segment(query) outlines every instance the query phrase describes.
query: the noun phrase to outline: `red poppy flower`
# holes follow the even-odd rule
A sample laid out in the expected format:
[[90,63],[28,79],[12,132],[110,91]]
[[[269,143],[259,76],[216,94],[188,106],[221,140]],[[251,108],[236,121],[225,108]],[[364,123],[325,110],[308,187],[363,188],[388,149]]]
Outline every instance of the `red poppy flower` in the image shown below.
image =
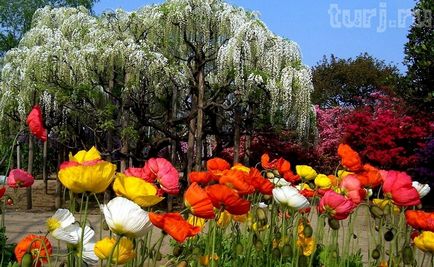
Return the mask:
[[407,223],[414,228],[417,229],[421,230],[434,232],[434,213],[430,213],[418,210],[407,210],[405,213]]
[[392,199],[394,203],[399,206],[415,206],[421,203],[419,194],[416,189],[412,185],[412,181],[411,177],[404,172],[394,171],[380,171],[381,176],[382,176],[384,181],[383,186],[383,192],[386,198]]
[[206,192],[210,198],[214,206],[219,209],[223,208],[233,215],[242,215],[247,213],[250,209],[250,202],[246,200],[241,198],[235,191],[225,185],[217,184],[216,185],[212,185],[205,188]]
[[47,139],[47,130],[44,128],[43,123],[42,113],[41,109],[39,105],[35,105],[29,114],[26,121],[29,127],[30,132],[39,139],[43,141],[44,143]]
[[271,170],[277,170],[282,177],[287,181],[291,183],[295,183],[301,180],[300,176],[297,175],[292,172],[290,162],[286,160],[283,158],[275,159],[270,162],[270,158],[268,154],[266,153],[261,156],[261,164],[264,169]]
[[34,261],[39,255],[39,259],[37,263],[31,266],[41,266],[41,263],[48,263],[47,257],[52,254],[52,248],[51,244],[48,239],[44,236],[40,236],[32,234],[29,234],[20,241],[18,243],[15,248],[14,253],[16,258],[19,263],[21,263],[23,256],[28,252],[30,252]]
[[163,158],[150,158],[146,163],[143,169],[145,177],[153,181],[156,180],[160,185],[162,190],[169,194],[177,194],[180,188],[179,183],[179,173],[169,161]]
[[201,218],[212,219],[215,217],[214,208],[212,203],[205,190],[201,188],[198,184],[194,182],[189,187],[186,191],[184,195],[184,202],[187,208],[189,208],[192,214],[196,216]]
[[6,187],[3,186],[0,190],[0,197],[1,199],[4,195],[6,191]]
[[200,232],[201,228],[190,224],[178,213],[171,213],[161,214],[150,212],[149,214],[149,218],[153,225],[161,229],[168,234],[174,238],[177,242],[182,243],[186,240],[186,238],[194,236]]
[[358,153],[352,149],[349,145],[344,144],[340,144],[338,148],[338,155],[341,157],[342,161],[342,165],[348,169],[350,171],[358,171],[362,169],[362,162],[360,157]]
[[207,184],[214,179],[213,178],[208,172],[192,172],[188,175],[190,183],[194,183],[195,182],[201,184]]
[[246,176],[246,182],[250,184],[257,190],[261,193],[265,195],[272,195],[272,189],[274,188],[274,184],[267,179],[264,178],[261,174],[259,170],[255,168],[250,168],[249,174],[247,175]]
[[220,177],[219,182],[220,184],[224,184],[233,189],[239,194],[241,195],[250,194],[254,192],[255,188],[251,185],[247,183],[246,184],[245,177],[249,175],[242,171],[234,170],[228,170],[224,172],[224,174]]
[[328,190],[321,199],[319,204],[317,208],[320,214],[325,213],[330,217],[339,220],[346,219],[351,212],[353,211],[356,206],[352,201],[341,195],[337,193],[332,190]]

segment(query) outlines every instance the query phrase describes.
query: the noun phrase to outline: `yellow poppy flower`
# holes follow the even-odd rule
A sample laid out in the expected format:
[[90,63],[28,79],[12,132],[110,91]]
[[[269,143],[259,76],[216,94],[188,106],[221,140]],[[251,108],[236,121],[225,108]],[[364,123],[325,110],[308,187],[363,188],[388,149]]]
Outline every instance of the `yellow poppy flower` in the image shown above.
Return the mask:
[[312,180],[316,178],[317,174],[317,172],[311,167],[307,165],[297,165],[296,168],[296,173],[301,177],[307,180]]
[[206,223],[206,219],[198,217],[193,215],[189,215],[187,222],[194,226],[199,226],[197,227],[203,228]]
[[76,162],[81,164],[87,162],[93,161],[96,160],[100,160],[101,158],[99,151],[93,146],[89,151],[83,150],[82,150],[78,152],[74,155],[71,154],[73,153],[69,153],[69,161]]
[[[135,257],[134,247],[132,241],[125,237],[122,237],[115,249],[113,253],[112,259],[112,263],[121,265],[126,263]],[[106,237],[95,244],[94,250],[95,254],[99,259],[104,260],[109,259],[117,239]]]
[[434,232],[428,231],[423,231],[420,235],[414,238],[414,240],[413,240],[416,247],[425,252],[434,253]]
[[373,204],[378,207],[382,209],[382,210],[389,209],[391,206],[393,210],[393,213],[397,214],[400,213],[400,208],[394,204],[393,203],[391,200],[387,199],[373,199]]
[[82,192],[99,193],[104,192],[111,183],[113,181],[116,168],[114,164],[101,160],[99,153],[93,146],[89,151],[81,151],[74,155],[75,156],[70,155],[70,161],[62,163],[58,175],[59,179],[64,186],[75,193],[84,193]]
[[332,183],[331,179],[327,176],[323,174],[318,174],[315,179],[314,181],[316,186],[317,186],[322,189],[327,189],[331,188]]
[[300,221],[298,225],[297,231],[298,233],[298,237],[296,242],[298,247],[302,250],[304,256],[310,256],[313,252],[315,248],[315,241],[313,237],[306,237],[304,234],[304,226],[303,222]]
[[113,185],[113,189],[117,196],[122,196],[129,199],[137,204],[142,207],[149,207],[161,202],[164,198],[157,196],[157,190],[156,186],[142,179],[135,177],[131,176],[127,176],[122,173],[118,173],[114,181]]
[[[203,255],[205,256],[200,256],[199,259],[200,264],[204,266],[208,266],[210,262],[210,257],[211,259],[210,255]],[[214,261],[217,261],[219,258],[217,254],[215,252],[214,255],[212,258]]]
[[241,171],[247,173],[251,172],[250,171],[250,168],[247,167],[239,163],[235,164],[232,168],[231,166],[231,170],[236,170]]
[[341,179],[350,174],[353,174],[353,172],[349,172],[344,170],[339,170],[338,173],[338,177]]
[[229,224],[232,218],[232,215],[228,212],[225,210],[222,212],[221,212],[217,222],[217,226],[219,226],[221,228],[226,228]]

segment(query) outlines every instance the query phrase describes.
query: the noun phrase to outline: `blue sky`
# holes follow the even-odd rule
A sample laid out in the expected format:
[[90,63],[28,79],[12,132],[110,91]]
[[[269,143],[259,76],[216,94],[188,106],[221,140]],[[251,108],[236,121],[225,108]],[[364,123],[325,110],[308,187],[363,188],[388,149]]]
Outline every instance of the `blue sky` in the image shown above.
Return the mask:
[[[297,42],[301,48],[304,63],[310,66],[315,65],[325,55],[333,54],[342,58],[354,57],[362,53],[366,52],[378,58],[397,65],[402,72],[406,70],[402,63],[404,56],[404,46],[409,27],[412,21],[410,10],[415,4],[415,0],[391,0],[387,1],[369,0],[354,0],[350,1],[340,0],[300,0],[296,1],[282,0],[227,0],[232,4],[243,7],[248,10],[258,11],[261,18],[271,30],[275,33]],[[154,3],[160,3],[164,1],[150,0],[130,0],[126,1],[112,0],[101,0],[93,7],[97,15],[106,10],[121,8],[128,11],[132,11],[146,5]]]

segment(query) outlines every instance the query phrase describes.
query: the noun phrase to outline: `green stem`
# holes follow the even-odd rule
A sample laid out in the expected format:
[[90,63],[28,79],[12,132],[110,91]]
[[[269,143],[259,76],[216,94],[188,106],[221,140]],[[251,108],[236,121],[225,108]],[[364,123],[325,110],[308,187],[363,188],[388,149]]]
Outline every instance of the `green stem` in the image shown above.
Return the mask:
[[162,244],[163,241],[165,236],[166,236],[164,233],[156,244],[158,244],[157,247],[157,249],[154,254],[152,266],[156,266],[157,258],[157,256],[161,248]]
[[[89,195],[86,193],[82,193],[86,195],[85,197],[86,199],[85,201],[84,214],[82,214],[82,211],[80,207],[80,213],[81,213],[83,217],[80,223],[81,223],[81,228],[82,228],[80,241],[79,250],[78,252],[80,257],[79,258],[78,267],[81,267],[83,262],[83,241],[85,229],[87,222],[88,205],[89,199]],[[82,202],[83,202],[83,196],[82,198]],[[81,204],[82,207],[82,203]]]
[[119,235],[117,238],[115,243],[110,254],[107,265],[109,267],[112,265],[112,260],[114,253],[117,248],[120,241],[122,237],[122,235]]

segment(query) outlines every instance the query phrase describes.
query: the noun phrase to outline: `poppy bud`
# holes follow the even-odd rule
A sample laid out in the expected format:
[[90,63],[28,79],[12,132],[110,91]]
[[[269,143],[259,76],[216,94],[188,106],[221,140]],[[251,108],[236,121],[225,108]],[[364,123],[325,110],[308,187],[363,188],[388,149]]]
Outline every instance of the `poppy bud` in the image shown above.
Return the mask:
[[374,249],[371,254],[372,258],[376,260],[380,258],[381,254],[380,256],[380,251],[378,249]]
[[14,201],[13,200],[11,197],[7,197],[6,202],[7,205],[12,206],[14,205]]
[[377,206],[371,206],[369,209],[372,216],[372,217],[376,218],[380,218],[384,216],[384,213],[382,209]]
[[256,218],[259,220],[267,220],[267,215],[264,209],[262,208],[257,208],[256,211]]
[[280,240],[282,236],[281,232],[279,231],[278,230],[275,234],[275,239]]
[[304,236],[308,238],[310,238],[312,236],[313,232],[313,230],[311,226],[307,224],[304,227],[303,232]]
[[257,240],[256,244],[255,242],[255,248],[257,252],[258,250],[258,252],[263,250],[263,244],[261,240]]
[[242,244],[238,243],[237,243],[235,247],[235,251],[237,256],[239,256],[243,255],[243,251],[244,249]]
[[403,248],[402,253],[402,255],[404,264],[409,265],[413,263],[413,259],[414,259],[413,255],[413,251],[409,245],[407,245]]
[[159,251],[157,252],[156,252],[155,256],[156,254],[156,259],[157,261],[161,261],[162,259],[162,255]]
[[188,265],[189,264],[185,261],[182,261],[178,263],[177,266],[178,267],[187,267]]
[[277,258],[277,259],[281,257],[281,253],[279,248],[277,247],[273,249],[272,252],[273,257]]
[[271,172],[267,172],[266,175],[266,176],[268,179],[272,179],[276,176]]
[[387,241],[392,241],[394,237],[393,231],[392,230],[388,230],[384,235],[384,239]]
[[181,255],[183,251],[184,247],[183,249],[183,246],[175,246],[173,250],[173,256],[177,257]]
[[273,176],[280,176],[280,172],[279,174],[278,170],[273,170],[273,172],[271,172],[275,175]]
[[328,221],[329,227],[333,229],[334,230],[338,230],[340,227],[339,221],[335,219],[331,218],[329,218]]
[[33,259],[31,254],[29,253],[25,253],[23,257],[22,256],[21,265],[23,267],[31,267],[33,262]]
[[282,248],[282,255],[285,257],[292,257],[292,249],[290,245],[289,244],[285,244]]

